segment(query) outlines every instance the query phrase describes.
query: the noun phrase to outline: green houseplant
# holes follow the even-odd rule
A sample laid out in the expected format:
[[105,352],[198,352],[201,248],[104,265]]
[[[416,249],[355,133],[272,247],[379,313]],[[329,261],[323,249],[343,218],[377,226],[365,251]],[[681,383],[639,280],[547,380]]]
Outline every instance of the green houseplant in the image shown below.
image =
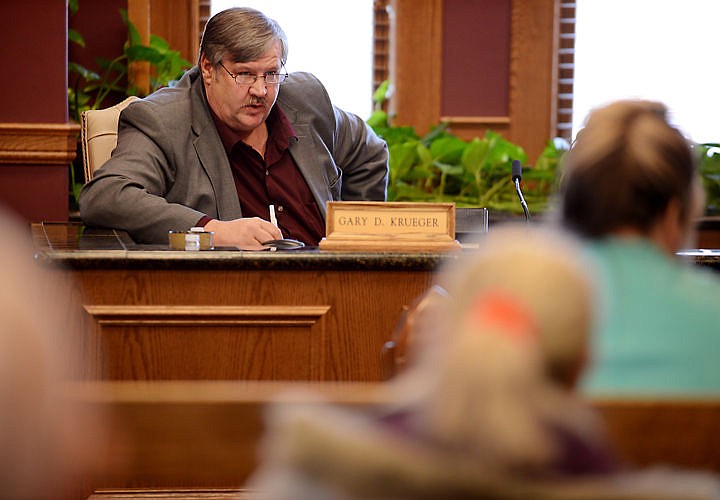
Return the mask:
[[[138,30],[129,19],[125,9],[120,9],[119,13],[127,29],[128,39],[124,44],[122,53],[111,59],[99,57],[95,60],[100,71],[94,71],[72,61],[68,62],[69,83],[68,92],[69,117],[79,123],[83,111],[105,107],[116,103],[128,96],[134,95],[142,97],[178,79],[193,64],[181,57],[179,51],[173,50],[165,40],[155,35],[150,35],[149,44],[143,44]],[[128,79],[129,69],[135,62],[147,62],[150,67],[150,89],[139,89]],[[81,156],[79,154],[70,170],[70,191],[71,205],[75,205],[83,180]],[[85,38],[76,30],[68,29],[68,40],[85,48]],[[70,15],[74,15],[79,7],[79,0],[69,0],[68,5]]]
[[[485,207],[493,211],[513,214],[522,212],[510,179],[512,160],[517,159],[523,163],[523,193],[527,202],[536,213],[546,209],[560,169],[563,155],[571,146],[562,138],[551,139],[533,164],[527,165],[527,156],[521,146],[511,143],[495,132],[487,131],[483,137],[465,141],[453,135],[445,123],[438,124],[421,138],[412,127],[392,126],[388,115],[382,108],[387,96],[389,84],[386,80],[374,93],[375,109],[367,122],[387,142],[390,153],[390,177],[387,197],[391,201],[419,201],[454,202],[457,207]],[[701,143],[694,146],[699,162],[699,169],[706,194],[705,215],[720,215],[720,143]]]
[[523,211],[517,201],[511,178],[511,165],[513,160],[520,160],[524,166],[523,179],[523,193],[528,203],[537,211],[545,210],[554,184],[559,163],[563,153],[570,147],[566,140],[560,139],[550,140],[533,165],[528,165],[528,158],[522,147],[505,139],[498,133],[488,130],[482,138],[477,137],[469,141],[462,140],[451,133],[446,123],[439,124],[422,137],[418,136],[412,127],[391,126],[388,114],[382,109],[388,91],[388,82],[384,82],[374,94],[375,109],[367,122],[388,144],[390,156],[390,175],[387,199],[394,201],[454,202],[457,207],[485,207],[496,212],[515,213]]
[[705,211],[706,215],[720,215],[720,143],[700,143],[695,146],[698,155],[699,163],[699,169],[705,190],[706,194],[706,206]]

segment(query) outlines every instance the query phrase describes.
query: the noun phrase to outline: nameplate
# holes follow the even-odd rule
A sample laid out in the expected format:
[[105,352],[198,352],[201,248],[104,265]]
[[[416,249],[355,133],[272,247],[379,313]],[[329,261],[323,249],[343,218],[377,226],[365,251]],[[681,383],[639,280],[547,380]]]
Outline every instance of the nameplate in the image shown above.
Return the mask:
[[460,245],[455,239],[455,205],[451,203],[377,202],[336,202],[327,202],[326,235],[319,244],[320,250],[351,251],[369,251],[410,252],[421,251],[440,252],[459,249]]

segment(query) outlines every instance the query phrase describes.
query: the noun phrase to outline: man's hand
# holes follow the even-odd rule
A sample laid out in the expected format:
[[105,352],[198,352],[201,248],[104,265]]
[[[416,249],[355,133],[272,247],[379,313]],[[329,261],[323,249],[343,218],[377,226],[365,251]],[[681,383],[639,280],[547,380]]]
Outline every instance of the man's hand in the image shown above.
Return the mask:
[[282,238],[282,234],[278,227],[267,221],[257,217],[250,218],[242,218],[229,221],[220,221],[213,219],[204,226],[204,230],[214,232],[213,242],[215,246],[234,246],[244,250],[261,250],[265,248],[260,243],[270,240]]

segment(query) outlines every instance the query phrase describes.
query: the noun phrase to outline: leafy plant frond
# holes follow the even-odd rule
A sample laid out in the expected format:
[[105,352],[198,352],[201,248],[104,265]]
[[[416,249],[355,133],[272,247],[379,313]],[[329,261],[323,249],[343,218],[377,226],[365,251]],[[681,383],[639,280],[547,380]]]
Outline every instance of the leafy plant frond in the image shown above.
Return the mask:
[[84,38],[79,32],[73,29],[68,29],[68,40],[82,47],[86,46]]
[[[143,44],[138,30],[130,20],[125,9],[119,9],[120,16],[127,28],[128,37],[123,48],[123,52],[112,59],[98,57],[95,62],[100,71],[93,71],[73,61],[68,62],[69,85],[68,90],[69,116],[77,122],[80,122],[82,112],[108,105],[106,98],[117,96],[118,102],[129,95],[145,95],[147,91],[142,92],[128,81],[129,65],[136,62],[146,62],[150,67],[150,93],[180,78],[186,69],[192,66],[190,62],[182,58],[179,52],[171,49],[166,41],[155,35],[151,35],[147,45]],[[74,169],[71,167],[70,192],[72,200],[76,203],[78,190],[82,184],[75,180]],[[68,29],[68,40],[85,47],[86,41],[78,31]],[[68,0],[68,6],[71,16],[77,12],[79,0]]]
[[706,196],[706,213],[709,215],[715,215],[720,214],[720,144],[716,143],[701,143],[694,146],[696,157],[697,155],[698,166]]
[[527,164],[527,156],[522,147],[507,140],[500,134],[489,130],[482,136],[466,142],[453,134],[447,123],[441,123],[431,128],[425,136],[419,137],[412,127],[396,127],[391,124],[389,115],[382,110],[383,99],[387,96],[388,83],[383,81],[374,94],[376,108],[367,122],[388,144],[390,157],[390,177],[387,198],[392,201],[434,201],[453,202],[459,207],[474,207],[481,206],[505,212],[521,212],[511,180],[511,165],[513,160],[519,160],[526,166],[523,174],[526,185],[523,196],[539,210],[543,209],[547,204],[563,154],[568,150],[567,142],[560,139],[549,141],[533,167]]

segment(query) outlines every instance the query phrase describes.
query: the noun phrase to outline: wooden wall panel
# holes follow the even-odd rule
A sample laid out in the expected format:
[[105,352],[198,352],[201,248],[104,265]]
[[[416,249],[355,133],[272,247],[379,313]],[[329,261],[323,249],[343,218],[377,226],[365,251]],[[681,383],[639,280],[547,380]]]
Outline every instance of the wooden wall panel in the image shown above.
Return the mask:
[[[444,118],[448,119],[455,134],[467,140],[482,135],[488,127],[503,134],[506,138],[523,146],[532,163],[548,141],[554,134],[556,121],[555,104],[557,90],[556,80],[559,0],[512,0],[510,15],[510,74],[508,83],[509,113],[507,117],[466,116],[457,118],[442,116],[440,97],[442,93],[442,53],[453,48],[443,47],[443,0],[392,0],[391,28],[393,53],[391,57],[391,76],[395,89],[390,106],[395,125],[413,125],[421,135]],[[472,64],[474,54],[466,53],[467,64]],[[464,47],[455,47],[455,51],[463,51]],[[473,24],[471,15],[466,22]]]
[[38,0],[31,2],[7,1],[0,2],[0,26],[3,32],[3,61],[9,69],[0,86],[0,205],[27,221],[52,220],[68,220],[68,166],[76,151],[74,139],[78,130],[68,123],[67,90],[67,3],[54,0]]
[[379,88],[377,87],[389,78],[390,64],[390,24],[388,12],[388,6],[391,0],[374,0],[373,25],[374,23],[373,44],[373,89]]
[[[128,0],[98,0],[88,1],[79,1],[79,7],[76,13],[68,18],[68,26],[78,32],[83,36],[86,43],[84,48],[73,42],[67,43],[67,60],[77,63],[91,70],[102,74],[101,70],[97,63],[98,58],[110,60],[122,54],[124,44],[127,39],[127,29],[120,14],[120,9],[128,9]],[[124,98],[124,93],[110,93],[100,106],[107,107],[115,104]],[[73,87],[79,78],[74,73],[69,75],[68,84]]]
[[441,114],[445,117],[507,117],[509,100],[510,34],[510,22],[511,0],[444,0],[442,83],[442,107]]
[[53,221],[67,221],[69,216],[68,179],[70,163],[76,155],[76,139],[80,129],[76,124],[60,123],[0,123],[0,203],[28,222]]
[[36,123],[0,123],[0,164],[56,164],[67,165],[76,155],[76,138],[80,128],[77,124],[57,123],[48,123],[44,124]]
[[53,0],[14,1],[4,0],[0,4],[0,27],[3,33],[2,58],[6,68],[6,76],[0,85],[0,122],[11,123],[19,122],[38,123],[67,123],[67,3]]

